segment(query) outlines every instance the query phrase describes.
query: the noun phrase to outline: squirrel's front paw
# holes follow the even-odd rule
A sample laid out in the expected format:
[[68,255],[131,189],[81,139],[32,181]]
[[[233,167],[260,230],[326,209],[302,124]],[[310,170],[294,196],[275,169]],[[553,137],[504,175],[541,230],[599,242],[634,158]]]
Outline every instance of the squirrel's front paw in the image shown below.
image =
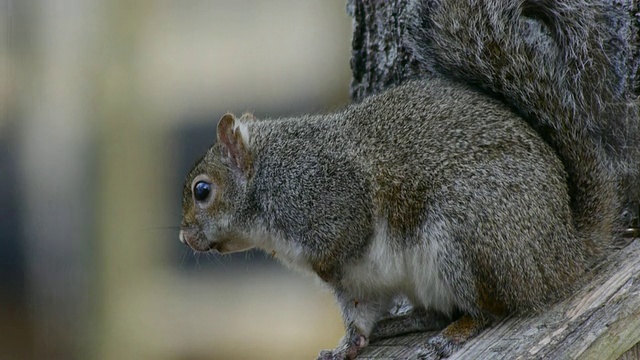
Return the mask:
[[358,349],[354,347],[350,347],[346,349],[322,350],[316,360],[350,360],[355,359],[357,355]]
[[350,360],[355,359],[357,355],[359,350],[367,345],[368,341],[364,336],[360,335],[354,335],[346,341],[343,339],[342,345],[337,348],[333,350],[322,350],[318,356],[317,360]]
[[350,359],[345,351],[341,350],[322,350],[317,358],[317,360],[341,360]]

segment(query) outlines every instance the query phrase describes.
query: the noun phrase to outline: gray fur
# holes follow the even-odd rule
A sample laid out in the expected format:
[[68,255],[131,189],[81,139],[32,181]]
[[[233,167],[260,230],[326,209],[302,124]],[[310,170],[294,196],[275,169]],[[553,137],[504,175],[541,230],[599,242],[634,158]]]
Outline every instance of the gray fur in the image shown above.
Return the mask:
[[[420,350],[420,356],[445,357],[494,318],[510,313],[538,311],[573,288],[611,240],[617,194],[604,144],[608,135],[595,125],[595,117],[606,116],[596,103],[605,103],[613,97],[606,79],[607,64],[591,64],[604,79],[599,85],[590,78],[577,79],[574,69],[587,63],[574,62],[594,53],[592,61],[600,62],[599,49],[578,42],[577,16],[595,16],[587,5],[579,1],[557,2],[485,2],[436,1],[418,11],[425,33],[414,27],[414,38],[422,42],[416,48],[435,62],[426,64],[456,80],[435,78],[411,81],[333,114],[269,120],[224,116],[219,125],[217,142],[187,176],[184,190],[182,239],[196,250],[215,249],[223,253],[259,247],[296,269],[318,275],[334,291],[343,313],[347,333],[336,350],[323,352],[319,359],[352,359],[368,340],[397,295],[405,294],[416,306],[448,315],[462,311],[471,327],[451,326]],[[195,178],[212,182],[211,197],[197,203],[191,191]],[[529,123],[497,99],[457,81],[466,79],[475,86],[492,91],[516,106]],[[519,19],[522,3],[546,14],[544,25],[536,24],[541,18]],[[613,109],[606,120],[614,124],[623,113]],[[505,37],[516,28],[522,39]],[[381,332],[392,332],[387,326]]]
[[[409,28],[408,46],[413,49],[414,55],[425,68],[473,84],[504,100],[522,114],[557,151],[569,173],[573,207],[577,212],[576,221],[594,225],[591,230],[606,229],[589,218],[593,215],[613,211],[620,213],[621,202],[631,199],[640,200],[640,179],[638,175],[640,163],[640,124],[636,97],[622,86],[625,82],[616,71],[616,66],[606,47],[613,35],[606,14],[612,10],[602,1],[580,0],[559,1],[553,0],[481,1],[432,0],[413,2],[413,11],[419,14]],[[613,196],[593,196],[610,190],[611,173],[619,185],[615,208],[611,210]],[[608,236],[608,231],[599,236]]]

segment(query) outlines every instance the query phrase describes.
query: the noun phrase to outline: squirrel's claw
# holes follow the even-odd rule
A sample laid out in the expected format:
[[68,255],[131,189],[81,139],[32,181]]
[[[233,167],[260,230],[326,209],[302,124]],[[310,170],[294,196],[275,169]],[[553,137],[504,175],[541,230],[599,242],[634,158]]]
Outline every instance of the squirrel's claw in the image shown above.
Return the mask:
[[343,340],[342,344],[333,350],[322,350],[318,356],[317,360],[350,360],[355,359],[360,349],[364,347],[369,343],[365,336],[357,334],[355,334],[348,339]]

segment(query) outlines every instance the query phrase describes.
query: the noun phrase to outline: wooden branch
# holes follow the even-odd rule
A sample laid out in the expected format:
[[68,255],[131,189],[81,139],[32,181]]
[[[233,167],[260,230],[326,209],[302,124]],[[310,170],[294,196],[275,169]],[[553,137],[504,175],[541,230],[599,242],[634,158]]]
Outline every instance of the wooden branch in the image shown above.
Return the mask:
[[[556,304],[547,311],[534,317],[510,317],[489,328],[461,348],[449,359],[489,359],[498,358],[521,359],[617,359],[628,350],[633,349],[628,355],[638,354],[638,349],[633,346],[640,342],[640,240],[636,240],[623,249],[614,251],[594,272],[592,280],[570,298]],[[407,357],[412,354],[416,346],[427,341],[434,332],[407,335],[373,342],[357,359],[390,359]],[[629,359],[638,357],[625,357]]]

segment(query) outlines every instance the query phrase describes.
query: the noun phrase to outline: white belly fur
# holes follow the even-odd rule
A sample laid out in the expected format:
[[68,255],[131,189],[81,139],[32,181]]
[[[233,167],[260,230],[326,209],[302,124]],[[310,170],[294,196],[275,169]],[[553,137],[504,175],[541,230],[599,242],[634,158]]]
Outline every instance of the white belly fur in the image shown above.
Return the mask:
[[387,226],[384,224],[377,227],[374,238],[367,254],[360,263],[346,269],[343,280],[343,286],[353,292],[353,296],[364,299],[402,294],[406,295],[414,304],[447,313],[451,312],[455,306],[451,291],[441,279],[438,269],[438,244],[428,238],[428,233],[423,232],[424,239],[417,244],[400,250],[392,249]]

